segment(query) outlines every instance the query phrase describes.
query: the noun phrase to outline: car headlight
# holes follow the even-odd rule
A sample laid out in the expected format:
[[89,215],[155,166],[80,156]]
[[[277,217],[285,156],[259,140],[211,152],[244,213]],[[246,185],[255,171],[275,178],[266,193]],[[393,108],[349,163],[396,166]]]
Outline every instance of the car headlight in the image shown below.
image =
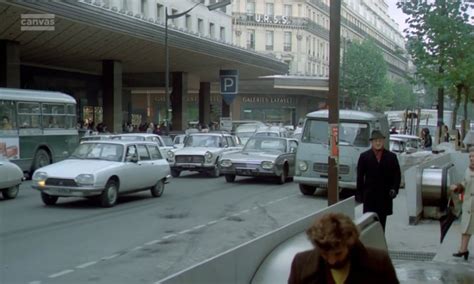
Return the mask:
[[269,161],[264,161],[261,163],[261,167],[264,169],[269,170],[273,168],[274,164],[273,162]]
[[35,181],[43,181],[47,179],[48,177],[47,173],[39,171],[40,172],[35,172],[32,179]]
[[173,160],[175,156],[174,152],[170,150],[167,152],[167,155],[169,160]]
[[308,164],[304,161],[299,161],[298,166],[301,171],[303,171],[303,172],[308,170]]
[[79,174],[75,179],[76,183],[80,185],[93,185],[94,183],[94,176],[91,174]]
[[207,162],[211,162],[212,160],[213,154],[210,152],[206,152],[204,156],[205,156],[206,163]]
[[221,167],[231,167],[232,165],[232,164],[231,160],[225,159],[220,162]]

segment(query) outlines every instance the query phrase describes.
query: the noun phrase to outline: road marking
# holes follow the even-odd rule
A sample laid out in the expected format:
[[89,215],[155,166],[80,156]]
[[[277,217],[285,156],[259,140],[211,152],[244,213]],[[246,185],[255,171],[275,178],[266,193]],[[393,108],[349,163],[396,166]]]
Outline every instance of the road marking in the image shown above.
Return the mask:
[[255,206],[250,210],[257,210],[259,207],[260,206]]
[[68,269],[70,270],[65,270],[54,274],[47,276],[50,278],[55,278],[68,274],[72,272],[74,272],[74,270]]
[[103,261],[112,259],[120,255],[121,254],[116,253],[118,254],[116,254],[110,256],[104,257],[100,260],[104,260]]
[[157,243],[161,241],[159,240],[155,240],[145,243],[146,246],[152,245]]
[[131,250],[131,251],[135,251],[139,250],[143,248],[142,246],[138,246],[132,249]]
[[238,216],[242,213],[240,212],[230,215],[231,216],[237,217]]
[[177,236],[176,234],[171,234],[169,235],[165,236],[161,239],[167,239]]
[[241,214],[244,214],[250,212],[250,210],[248,209],[241,211]]
[[204,225],[199,225],[192,228],[194,230],[198,230],[207,226],[203,224]]
[[191,231],[191,229],[188,229],[184,230],[180,232],[177,233],[179,234],[185,234]]
[[97,261],[93,261],[86,263],[76,266],[77,269],[82,269],[88,267],[97,263]]
[[30,282],[28,283],[30,284],[41,284],[41,281],[32,281]]

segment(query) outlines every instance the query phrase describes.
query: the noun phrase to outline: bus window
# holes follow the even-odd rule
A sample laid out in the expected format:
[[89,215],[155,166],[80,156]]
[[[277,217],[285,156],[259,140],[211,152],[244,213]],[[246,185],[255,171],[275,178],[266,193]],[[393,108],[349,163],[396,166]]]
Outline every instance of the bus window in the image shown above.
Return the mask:
[[67,104],[66,107],[66,116],[65,127],[68,129],[75,128],[76,126],[76,106],[72,104]]
[[15,104],[13,101],[1,100],[0,101],[0,131],[5,132],[3,131],[16,130],[17,128],[16,121]]
[[40,128],[40,108],[39,103],[33,103],[19,102],[18,105],[18,117],[19,127],[22,128]]
[[42,105],[43,119],[43,128],[64,128],[66,127],[65,122],[65,105],[61,104],[53,104],[43,103]]

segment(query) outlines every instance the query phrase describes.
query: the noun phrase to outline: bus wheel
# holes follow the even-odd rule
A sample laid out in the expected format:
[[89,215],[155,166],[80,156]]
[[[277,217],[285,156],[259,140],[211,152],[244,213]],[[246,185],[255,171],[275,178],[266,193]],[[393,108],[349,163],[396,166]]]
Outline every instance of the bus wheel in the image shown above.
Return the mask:
[[16,185],[2,191],[2,196],[3,194],[4,199],[14,199],[17,195],[19,191],[19,185]]
[[311,186],[303,184],[299,184],[299,188],[301,193],[304,195],[314,195],[315,191],[316,191],[316,187],[315,186]]
[[41,195],[42,200],[45,205],[55,205],[58,200],[58,196],[52,196],[42,192]]
[[51,162],[51,158],[48,152],[43,149],[38,149],[36,153],[34,158],[32,171],[31,175],[39,168],[49,165]]

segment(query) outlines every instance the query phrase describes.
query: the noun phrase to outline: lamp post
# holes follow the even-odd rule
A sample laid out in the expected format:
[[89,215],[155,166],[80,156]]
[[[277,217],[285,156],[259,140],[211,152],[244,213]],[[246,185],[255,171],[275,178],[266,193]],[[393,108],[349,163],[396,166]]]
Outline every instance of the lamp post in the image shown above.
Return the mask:
[[[181,13],[175,14],[168,14],[168,7],[165,8],[165,88],[166,110],[165,118],[166,122],[166,126],[169,127],[170,114],[172,110],[170,104],[169,81],[169,58],[168,35],[168,19],[175,19],[183,16],[187,14],[191,11],[196,7],[202,3],[197,3],[189,9]],[[206,6],[208,9],[210,11],[227,6],[231,3],[231,0],[226,0],[219,2]]]

